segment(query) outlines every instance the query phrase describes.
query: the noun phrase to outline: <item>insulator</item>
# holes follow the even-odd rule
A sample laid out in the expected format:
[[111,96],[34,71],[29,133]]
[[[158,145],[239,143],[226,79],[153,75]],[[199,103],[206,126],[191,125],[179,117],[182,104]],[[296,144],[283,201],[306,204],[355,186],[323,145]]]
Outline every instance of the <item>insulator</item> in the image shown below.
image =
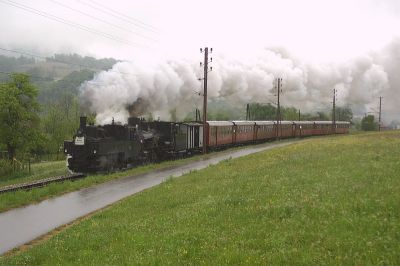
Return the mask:
[[203,51],[202,47],[201,49],[200,47],[200,53],[204,52]]

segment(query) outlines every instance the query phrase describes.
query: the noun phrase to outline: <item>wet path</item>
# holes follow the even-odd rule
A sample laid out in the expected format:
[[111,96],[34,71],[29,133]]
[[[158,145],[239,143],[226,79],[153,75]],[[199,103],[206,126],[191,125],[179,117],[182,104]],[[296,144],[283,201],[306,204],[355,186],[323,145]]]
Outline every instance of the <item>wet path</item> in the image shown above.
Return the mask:
[[171,176],[177,177],[196,169],[202,169],[208,166],[229,158],[235,158],[261,151],[284,146],[291,144],[296,141],[272,144],[261,147],[251,147],[214,156],[211,158],[186,164],[169,169],[159,170],[135,176],[123,178],[73,192],[35,204],[11,210],[0,214],[0,255],[14,248],[29,242],[49,232],[58,227],[75,220],[92,212],[102,208],[123,198],[159,184]]

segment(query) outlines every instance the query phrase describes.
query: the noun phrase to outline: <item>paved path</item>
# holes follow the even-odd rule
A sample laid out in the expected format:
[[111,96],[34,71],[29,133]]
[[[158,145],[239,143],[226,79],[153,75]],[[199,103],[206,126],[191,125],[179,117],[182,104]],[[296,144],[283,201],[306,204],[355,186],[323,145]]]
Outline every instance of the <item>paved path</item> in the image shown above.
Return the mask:
[[273,143],[260,147],[250,147],[235,151],[228,151],[222,154],[214,156],[208,159],[192,162],[182,166],[178,166],[171,169],[158,170],[147,173],[115,180],[73,192],[54,198],[42,201],[42,202],[0,213],[0,255],[12,249],[29,242],[53,230],[58,227],[73,221],[92,212],[100,209],[121,199],[161,183],[171,176],[177,177],[196,169],[202,169],[226,159],[231,158],[235,158],[261,151],[284,146],[294,143],[295,141],[280,143]]

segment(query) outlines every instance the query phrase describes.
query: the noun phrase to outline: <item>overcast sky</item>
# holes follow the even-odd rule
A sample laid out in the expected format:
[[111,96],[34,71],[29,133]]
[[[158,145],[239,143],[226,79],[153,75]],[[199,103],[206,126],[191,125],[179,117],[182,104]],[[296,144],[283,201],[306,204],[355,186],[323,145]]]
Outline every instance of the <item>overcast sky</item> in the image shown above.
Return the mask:
[[[398,104],[400,81],[400,0],[247,0],[205,1],[176,0],[160,1],[152,0],[112,1],[90,0],[0,0],[0,54],[3,48],[50,56],[56,53],[77,53],[101,58],[110,57],[129,61],[114,65],[113,71],[96,75],[93,89],[90,83],[81,87],[88,102],[99,103],[98,98],[103,99],[98,111],[93,105],[91,111],[115,113],[116,109],[126,114],[125,106],[132,105],[140,98],[156,103],[149,112],[169,114],[170,108],[181,107],[182,102],[192,102],[194,95],[193,90],[200,87],[198,62],[203,60],[198,48],[208,46],[214,49],[213,73],[210,77],[210,96],[234,99],[242,106],[247,102],[266,102],[266,91],[273,92],[273,79],[278,76],[283,77],[285,90],[284,104],[301,108],[306,111],[315,111],[321,106],[329,108],[333,88],[338,89],[338,99],[340,106],[350,105],[358,117],[376,109],[379,97],[384,96],[383,120],[399,119]],[[123,97],[123,103],[112,97],[124,95],[124,91],[130,94]],[[188,104],[187,110],[181,110],[182,113],[193,109],[193,104]],[[142,72],[142,76],[139,81],[133,77]],[[160,97],[156,102],[155,95]]]
[[[61,0],[0,0],[0,47],[51,54],[55,52],[77,52],[98,57],[113,57],[130,60],[139,56],[147,58],[167,57],[201,58],[197,48],[207,45],[222,53],[244,57],[266,47],[275,47],[284,48],[294,56],[311,62],[342,61],[364,53],[380,49],[400,35],[400,0],[336,0],[332,1],[312,0],[214,1],[209,0],[201,1],[177,0],[160,1],[152,0],[141,1]],[[76,23],[90,31],[98,31],[95,34],[51,20],[43,16],[52,16],[56,19],[63,19],[64,23]],[[101,33],[115,39],[120,38],[122,42],[104,38]],[[33,8],[35,12],[41,12],[42,16],[27,11]],[[121,13],[115,16],[109,15],[113,10]],[[130,18],[136,19],[141,22],[132,23]],[[108,14],[99,10],[106,8]]]

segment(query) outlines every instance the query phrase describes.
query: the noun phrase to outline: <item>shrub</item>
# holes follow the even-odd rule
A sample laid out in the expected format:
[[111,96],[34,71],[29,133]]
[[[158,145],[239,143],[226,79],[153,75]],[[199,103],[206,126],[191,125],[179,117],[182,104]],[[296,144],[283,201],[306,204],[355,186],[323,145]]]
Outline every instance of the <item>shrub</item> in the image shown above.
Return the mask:
[[13,171],[13,166],[11,162],[7,160],[1,159],[0,160],[0,177],[8,175],[12,173]]

